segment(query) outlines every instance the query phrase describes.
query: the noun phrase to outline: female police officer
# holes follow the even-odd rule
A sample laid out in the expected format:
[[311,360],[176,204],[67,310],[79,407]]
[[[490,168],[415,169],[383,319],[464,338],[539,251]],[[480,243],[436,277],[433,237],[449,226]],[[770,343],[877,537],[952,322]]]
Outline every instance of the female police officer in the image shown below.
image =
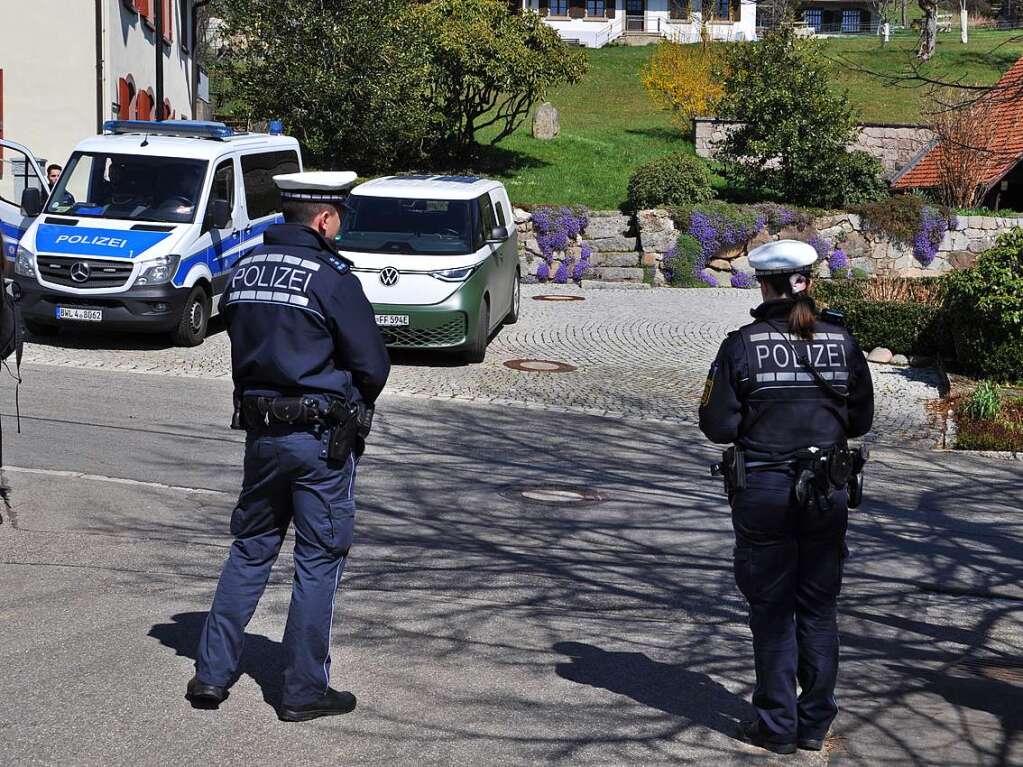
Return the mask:
[[869,369],[856,342],[843,327],[818,319],[810,292],[816,250],[804,243],[784,239],[755,249],[748,256],[761,284],[764,302],[751,312],[755,321],[730,334],[721,346],[709,376],[699,412],[701,429],[714,443],[736,443],[723,462],[736,539],[734,566],[737,585],[749,603],[749,621],[753,637],[756,679],[752,700],[758,719],[740,724],[740,739],[779,753],[792,753],[798,748],[819,751],[837,711],[834,695],[838,663],[836,605],[842,579],[848,500],[846,488],[852,458],[846,440],[869,432],[873,416],[873,392]]

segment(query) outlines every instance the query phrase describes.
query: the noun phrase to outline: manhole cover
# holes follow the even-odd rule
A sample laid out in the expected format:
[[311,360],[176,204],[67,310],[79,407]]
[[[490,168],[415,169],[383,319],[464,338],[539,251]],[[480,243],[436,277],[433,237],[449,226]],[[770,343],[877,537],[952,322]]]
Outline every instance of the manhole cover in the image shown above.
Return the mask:
[[549,360],[527,359],[515,359],[504,362],[504,366],[514,370],[529,372],[556,373],[573,372],[577,370],[575,366],[565,363]]
[[589,488],[563,485],[530,485],[512,487],[505,490],[501,495],[514,500],[524,500],[531,503],[537,504],[559,506],[576,506],[594,504],[603,500],[603,496],[596,491]]
[[547,294],[543,295],[538,295],[533,297],[533,300],[540,301],[549,301],[553,302],[564,301],[583,301],[586,299],[582,296],[558,294]]

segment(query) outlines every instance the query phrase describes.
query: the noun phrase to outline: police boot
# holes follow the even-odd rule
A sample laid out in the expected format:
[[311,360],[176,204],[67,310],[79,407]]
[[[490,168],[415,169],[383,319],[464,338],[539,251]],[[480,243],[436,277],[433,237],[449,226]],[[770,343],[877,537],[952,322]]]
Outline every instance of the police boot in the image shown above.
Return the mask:
[[205,709],[217,709],[226,698],[228,694],[226,688],[201,682],[195,675],[187,685],[186,697],[194,708]]
[[281,721],[292,722],[306,721],[320,717],[344,714],[351,712],[356,706],[356,697],[349,691],[337,691],[329,687],[325,694],[312,703],[299,706],[282,706],[277,715]]
[[773,742],[761,731],[757,722],[747,721],[740,722],[737,736],[740,741],[780,754],[791,754],[796,752],[797,746],[795,742],[783,743]]

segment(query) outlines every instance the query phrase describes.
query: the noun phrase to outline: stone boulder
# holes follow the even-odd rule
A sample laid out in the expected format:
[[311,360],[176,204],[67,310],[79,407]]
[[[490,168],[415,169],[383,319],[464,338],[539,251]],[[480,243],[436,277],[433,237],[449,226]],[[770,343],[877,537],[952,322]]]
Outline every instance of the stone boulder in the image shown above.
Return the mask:
[[890,349],[882,347],[877,347],[870,352],[867,359],[870,362],[885,364],[891,363],[894,356]]
[[532,127],[532,134],[534,138],[545,140],[550,140],[556,138],[560,133],[560,120],[558,111],[550,102],[545,102],[536,111],[533,118]]

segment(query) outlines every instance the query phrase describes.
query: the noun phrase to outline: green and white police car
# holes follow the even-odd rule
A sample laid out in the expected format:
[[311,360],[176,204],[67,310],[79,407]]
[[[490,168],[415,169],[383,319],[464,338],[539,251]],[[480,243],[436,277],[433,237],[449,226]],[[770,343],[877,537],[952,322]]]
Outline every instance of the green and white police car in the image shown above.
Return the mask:
[[492,332],[501,325],[517,322],[520,304],[520,275],[516,231],[506,190],[500,182],[469,176],[395,176],[373,180],[353,188],[337,243],[340,252],[355,264],[354,269],[374,310],[386,343],[391,348],[438,349],[460,351],[469,362],[482,362]]

